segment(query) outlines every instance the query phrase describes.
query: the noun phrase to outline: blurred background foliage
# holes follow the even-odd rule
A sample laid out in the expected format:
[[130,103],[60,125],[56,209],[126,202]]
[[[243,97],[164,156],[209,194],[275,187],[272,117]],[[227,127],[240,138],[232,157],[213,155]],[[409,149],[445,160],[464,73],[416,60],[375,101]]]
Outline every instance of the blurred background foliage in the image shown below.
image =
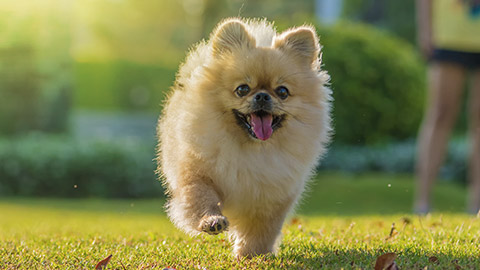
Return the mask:
[[[329,153],[320,169],[358,172],[376,170],[412,173],[415,139],[423,108],[425,88],[425,65],[416,52],[415,41],[414,0],[352,0],[336,1],[320,0],[282,1],[224,0],[81,0],[0,0],[0,195],[76,196],[131,197],[160,196],[162,188],[155,175],[155,124],[161,109],[162,100],[172,84],[178,67],[193,44],[208,36],[215,24],[223,18],[232,16],[259,17],[274,21],[279,31],[304,23],[316,25],[323,48],[323,66],[332,76],[331,85],[334,97],[334,122],[336,133]],[[333,24],[321,16],[330,15],[325,3],[341,9]],[[463,179],[464,170],[448,171],[443,175],[455,179]],[[463,164],[463,156],[453,154],[447,164]]]
[[415,0],[406,0],[402,1],[390,0],[344,0],[343,17],[351,21],[358,22],[364,22],[373,25],[378,28],[386,30],[393,33],[400,38],[414,44],[416,35],[415,26],[416,28],[415,15]]
[[341,23],[330,27],[318,26],[323,50],[324,67],[331,75],[331,85],[334,99],[333,118],[335,129],[334,142],[358,145],[373,145],[408,139],[415,136],[422,116],[424,100],[425,76],[424,66],[417,56],[412,46],[406,42],[387,33],[363,24],[353,23]]

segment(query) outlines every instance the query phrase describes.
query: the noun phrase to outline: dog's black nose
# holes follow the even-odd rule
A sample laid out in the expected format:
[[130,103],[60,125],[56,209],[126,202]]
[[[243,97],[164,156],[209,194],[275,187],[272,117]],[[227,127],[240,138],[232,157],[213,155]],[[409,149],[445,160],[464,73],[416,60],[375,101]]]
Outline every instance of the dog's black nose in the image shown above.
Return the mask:
[[270,111],[272,108],[272,99],[270,95],[266,93],[262,92],[261,92],[254,95],[252,103],[252,109],[256,111],[259,110],[263,110]]
[[256,102],[269,102],[271,99],[270,95],[269,95],[266,93],[257,93],[254,98]]

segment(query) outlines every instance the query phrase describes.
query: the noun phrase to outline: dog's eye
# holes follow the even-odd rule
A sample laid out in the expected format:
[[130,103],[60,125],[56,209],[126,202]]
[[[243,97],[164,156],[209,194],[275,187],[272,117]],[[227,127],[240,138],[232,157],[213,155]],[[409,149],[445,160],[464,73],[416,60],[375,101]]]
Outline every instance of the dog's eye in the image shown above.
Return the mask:
[[289,90],[284,86],[280,86],[275,89],[275,92],[280,99],[286,99],[289,95]]
[[246,96],[250,91],[250,87],[248,85],[244,84],[239,86],[235,89],[235,93],[240,97]]

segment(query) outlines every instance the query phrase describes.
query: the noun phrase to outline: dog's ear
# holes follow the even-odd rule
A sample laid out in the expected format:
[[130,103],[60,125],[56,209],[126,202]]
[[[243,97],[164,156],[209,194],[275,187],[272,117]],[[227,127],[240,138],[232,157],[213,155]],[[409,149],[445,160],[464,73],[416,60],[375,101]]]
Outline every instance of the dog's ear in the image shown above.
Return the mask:
[[301,59],[309,64],[313,64],[318,61],[318,57],[320,50],[319,44],[317,36],[313,27],[306,26],[302,26],[297,28],[291,29],[284,32],[279,36],[275,39],[274,47],[284,51],[293,53]]
[[227,19],[218,25],[212,36],[212,42],[213,54],[216,58],[226,52],[230,52],[235,49],[244,48],[251,48],[255,47],[255,40],[251,37],[246,28],[243,22],[237,19]]

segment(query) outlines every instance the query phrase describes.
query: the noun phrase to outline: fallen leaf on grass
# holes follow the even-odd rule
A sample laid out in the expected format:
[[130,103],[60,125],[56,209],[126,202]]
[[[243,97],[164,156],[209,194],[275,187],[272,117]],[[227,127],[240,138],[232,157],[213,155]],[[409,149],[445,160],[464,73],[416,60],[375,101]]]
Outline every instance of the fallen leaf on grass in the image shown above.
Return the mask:
[[377,258],[376,263],[374,269],[377,270],[397,270],[399,269],[395,262],[396,254],[397,253],[387,253],[382,255]]
[[101,270],[105,269],[110,260],[112,256],[113,255],[109,255],[109,256],[102,260],[95,266],[95,270]]
[[463,268],[458,265],[458,259],[457,261],[456,259],[452,261],[453,265],[456,270],[459,270]]
[[430,263],[438,263],[439,260],[438,259],[436,256],[430,256],[432,257],[428,257],[430,258],[428,259]]

